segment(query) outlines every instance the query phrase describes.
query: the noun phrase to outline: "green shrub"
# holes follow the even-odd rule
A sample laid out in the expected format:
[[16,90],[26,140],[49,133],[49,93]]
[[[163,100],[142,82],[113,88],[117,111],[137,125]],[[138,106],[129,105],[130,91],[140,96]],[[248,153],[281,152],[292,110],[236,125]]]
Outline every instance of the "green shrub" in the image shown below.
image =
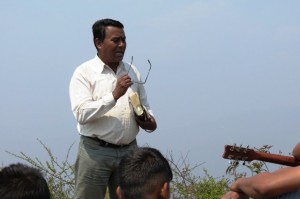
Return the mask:
[[171,165],[174,177],[172,183],[171,182],[172,195],[174,199],[220,199],[224,193],[228,190],[229,180],[223,176],[224,177],[214,178],[213,176],[209,175],[208,171],[204,168],[204,177],[199,177],[192,172],[202,164],[200,164],[193,166],[190,165],[187,158],[187,154],[185,157],[181,157],[176,163],[171,152],[168,156],[168,159]]
[[[203,169],[204,176],[198,176],[194,174],[194,170],[202,164],[198,164],[193,166],[189,164],[187,156],[179,158],[176,163],[171,152],[166,156],[170,163],[173,173],[173,179],[171,183],[171,190],[173,199],[219,199],[228,190],[231,183],[238,178],[247,175],[245,172],[240,173],[236,170],[240,166],[239,161],[232,161],[226,171],[226,175],[216,178],[210,175],[207,169]],[[46,151],[49,158],[49,160],[42,163],[39,158],[32,158],[22,152],[19,154],[8,152],[10,154],[18,158],[39,169],[44,173],[48,183],[52,197],[52,199],[71,199],[73,196],[75,186],[73,166],[68,161],[70,151],[73,145],[70,146],[68,150],[65,158],[63,161],[59,162],[48,147],[42,142],[39,139],[38,141]],[[250,162],[244,162],[243,165],[250,170],[252,175],[259,173],[263,171],[268,171],[267,165],[261,161],[254,161]],[[261,151],[268,152],[271,147],[266,145],[256,150]],[[108,193],[106,197],[106,199],[109,199]]]

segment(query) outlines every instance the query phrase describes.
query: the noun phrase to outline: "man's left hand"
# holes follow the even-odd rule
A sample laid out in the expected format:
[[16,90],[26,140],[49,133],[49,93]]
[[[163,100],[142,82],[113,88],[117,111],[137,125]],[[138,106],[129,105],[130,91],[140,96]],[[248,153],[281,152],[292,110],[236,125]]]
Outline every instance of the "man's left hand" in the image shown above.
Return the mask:
[[157,125],[155,120],[154,117],[153,118],[150,114],[149,116],[145,121],[141,120],[137,117],[136,116],[136,120],[139,126],[143,129],[147,131],[147,130],[152,132],[153,131],[157,128]]

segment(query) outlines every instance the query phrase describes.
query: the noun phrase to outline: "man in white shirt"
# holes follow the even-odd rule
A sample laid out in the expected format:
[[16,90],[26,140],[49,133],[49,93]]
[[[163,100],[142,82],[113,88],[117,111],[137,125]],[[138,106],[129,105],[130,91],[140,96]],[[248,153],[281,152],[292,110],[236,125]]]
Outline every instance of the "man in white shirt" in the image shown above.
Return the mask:
[[[70,86],[70,95],[72,110],[75,117],[78,123],[78,130],[81,136],[79,149],[75,167],[75,199],[101,199],[105,197],[106,190],[108,185],[110,195],[110,199],[117,199],[116,192],[118,177],[118,168],[119,162],[126,153],[132,148],[137,146],[136,137],[140,127],[148,131],[154,131],[157,127],[156,122],[150,109],[145,90],[141,80],[140,74],[136,68],[132,65],[122,61],[125,53],[126,45],[126,38],[123,24],[118,21],[110,19],[104,19],[94,22],[93,28],[94,44],[97,50],[97,55],[92,59],[80,65],[75,71],[71,79]],[[130,103],[129,96],[133,93],[138,93],[141,103],[149,116],[143,120],[136,116]]]

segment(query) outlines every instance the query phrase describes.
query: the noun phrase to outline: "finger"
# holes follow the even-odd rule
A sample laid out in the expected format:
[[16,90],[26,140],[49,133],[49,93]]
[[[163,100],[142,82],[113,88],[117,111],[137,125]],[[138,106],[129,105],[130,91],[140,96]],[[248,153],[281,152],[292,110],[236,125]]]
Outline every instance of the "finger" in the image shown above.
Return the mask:
[[129,75],[125,74],[121,76],[120,75],[120,79],[125,79],[123,80],[127,79],[131,79]]
[[132,84],[132,82],[130,81],[123,81],[122,83],[121,81],[121,86],[125,88],[129,88]]

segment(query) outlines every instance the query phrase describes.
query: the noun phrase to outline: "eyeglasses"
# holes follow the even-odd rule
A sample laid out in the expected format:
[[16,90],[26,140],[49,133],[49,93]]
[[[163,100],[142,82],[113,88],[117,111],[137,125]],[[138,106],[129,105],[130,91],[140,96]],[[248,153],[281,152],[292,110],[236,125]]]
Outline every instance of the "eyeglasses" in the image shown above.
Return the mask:
[[[152,67],[150,60],[147,60],[149,64],[149,68],[148,72],[144,81],[131,81],[134,83],[141,84],[145,84],[147,80]],[[127,72],[128,75],[131,68],[133,61],[133,55],[131,58],[130,67]]]

